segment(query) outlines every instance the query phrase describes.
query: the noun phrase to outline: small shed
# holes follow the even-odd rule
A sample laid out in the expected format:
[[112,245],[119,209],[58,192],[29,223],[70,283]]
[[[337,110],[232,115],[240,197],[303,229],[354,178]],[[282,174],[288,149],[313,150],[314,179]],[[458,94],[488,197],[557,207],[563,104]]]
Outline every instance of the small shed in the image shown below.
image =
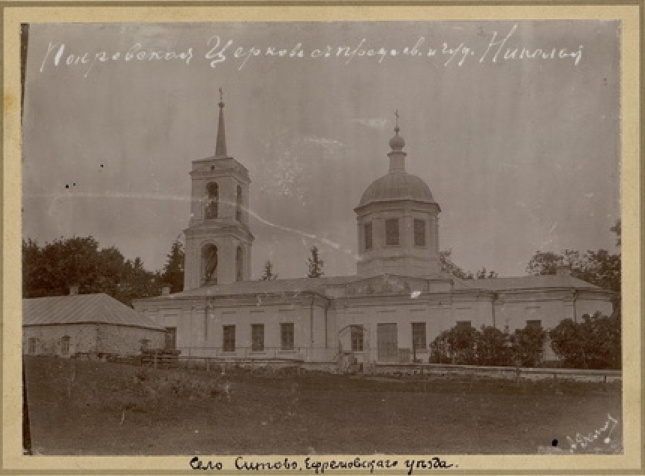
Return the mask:
[[94,355],[138,355],[142,350],[164,348],[166,329],[158,325],[138,312],[105,293],[48,297],[23,299],[23,354],[37,355],[42,354],[56,355],[67,357],[81,354]]

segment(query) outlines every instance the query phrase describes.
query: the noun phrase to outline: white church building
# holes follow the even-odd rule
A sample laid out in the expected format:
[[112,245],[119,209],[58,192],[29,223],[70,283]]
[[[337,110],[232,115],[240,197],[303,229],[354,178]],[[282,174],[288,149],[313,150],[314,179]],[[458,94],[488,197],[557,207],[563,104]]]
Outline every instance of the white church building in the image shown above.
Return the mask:
[[441,209],[424,180],[406,172],[405,142],[397,125],[389,144],[389,171],[366,188],[355,209],[359,258],[355,275],[349,276],[251,281],[251,262],[254,237],[249,227],[250,179],[247,168],[227,153],[223,109],[221,100],[215,155],[191,162],[192,197],[189,223],[185,232],[186,244],[184,292],[134,301],[134,308],[159,325],[165,327],[182,356],[198,356],[228,359],[290,359],[308,362],[331,362],[350,352],[360,362],[410,362],[413,358],[428,363],[431,341],[443,331],[456,325],[491,326],[511,332],[529,325],[552,328],[565,318],[577,319],[597,311],[610,316],[612,293],[571,276],[566,268],[559,269],[556,275],[463,280],[441,271],[439,257],[439,217]]

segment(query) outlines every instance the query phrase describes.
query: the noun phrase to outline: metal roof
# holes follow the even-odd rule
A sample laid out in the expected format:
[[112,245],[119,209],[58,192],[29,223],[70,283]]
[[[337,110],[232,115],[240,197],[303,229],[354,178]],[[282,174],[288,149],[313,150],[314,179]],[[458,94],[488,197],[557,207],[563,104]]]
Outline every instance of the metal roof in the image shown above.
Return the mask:
[[[361,279],[356,276],[341,276],[338,277],[300,278],[257,281],[240,281],[228,284],[206,286],[172,295],[171,296],[183,297],[198,296],[224,295],[264,294],[262,293],[272,294],[291,293],[314,292],[322,294],[327,286],[347,283]],[[166,298],[169,296],[162,296]]]
[[493,291],[529,290],[545,290],[551,288],[573,288],[578,289],[601,290],[599,287],[577,278],[570,276],[546,275],[540,275],[536,276],[506,277],[471,280],[462,280],[470,287]]
[[161,330],[166,330],[133,309],[104,293],[96,294],[74,295],[23,299],[23,326],[33,326],[90,323],[116,325]]
[[[362,276],[340,276],[334,277],[283,279],[264,281],[242,281],[226,284],[206,286],[174,294],[143,299],[138,301],[175,299],[180,298],[220,296],[275,294],[308,293],[312,292],[324,295],[327,288],[373,279],[379,276],[366,277]],[[599,287],[574,277],[549,275],[496,278],[472,280],[463,280],[442,272],[433,277],[407,277],[419,280],[452,280],[452,291],[484,291],[489,292],[520,291],[540,291],[565,288],[572,289],[602,291]],[[401,275],[401,279],[407,278]]]
[[370,184],[363,194],[357,208],[376,202],[385,202],[403,200],[410,200],[428,203],[436,203],[428,186],[423,179],[415,175],[409,174],[405,172],[390,172],[379,178]]

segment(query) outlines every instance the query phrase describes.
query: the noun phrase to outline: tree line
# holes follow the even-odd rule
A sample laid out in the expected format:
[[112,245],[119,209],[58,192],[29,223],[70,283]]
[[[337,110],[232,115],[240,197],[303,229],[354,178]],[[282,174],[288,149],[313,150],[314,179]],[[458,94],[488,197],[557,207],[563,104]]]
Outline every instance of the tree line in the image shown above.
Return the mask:
[[138,257],[132,260],[126,259],[116,247],[100,248],[97,240],[91,236],[86,237],[59,238],[41,245],[30,239],[22,240],[23,298],[68,295],[71,286],[78,286],[78,293],[105,293],[128,305],[135,299],[156,296],[160,294],[163,285],[169,285],[172,293],[183,290],[184,253],[182,243],[178,239],[173,242],[165,264],[162,270],[152,272],[145,269],[143,261]]

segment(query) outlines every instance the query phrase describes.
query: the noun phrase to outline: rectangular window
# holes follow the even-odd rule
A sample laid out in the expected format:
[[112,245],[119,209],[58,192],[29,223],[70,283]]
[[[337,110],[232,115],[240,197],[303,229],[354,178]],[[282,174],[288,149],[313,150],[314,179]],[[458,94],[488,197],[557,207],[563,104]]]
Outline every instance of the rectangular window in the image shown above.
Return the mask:
[[412,323],[412,337],[414,349],[419,350],[427,350],[426,333],[426,322],[421,322],[419,323]]
[[252,351],[257,352],[264,351],[264,324],[252,324]]
[[281,333],[281,350],[294,350],[294,323],[280,323]]
[[372,224],[371,222],[364,225],[364,246],[366,250],[371,249],[372,249]]
[[457,323],[456,323],[458,328],[470,328],[471,326],[471,321],[457,321]]
[[70,337],[68,336],[64,336],[61,340],[61,354],[64,355],[69,355],[70,349]]
[[223,352],[234,352],[236,344],[235,339],[235,325],[227,325],[223,327]]
[[526,323],[526,327],[528,328],[532,328],[541,329],[542,327],[542,325],[541,320],[527,320]]
[[399,219],[388,219],[385,221],[386,229],[386,245],[399,245]]
[[351,348],[353,352],[363,352],[364,348],[364,341],[363,330],[362,326],[355,325],[351,327]]
[[426,223],[424,220],[416,219],[414,221],[414,242],[415,246],[426,246]]

